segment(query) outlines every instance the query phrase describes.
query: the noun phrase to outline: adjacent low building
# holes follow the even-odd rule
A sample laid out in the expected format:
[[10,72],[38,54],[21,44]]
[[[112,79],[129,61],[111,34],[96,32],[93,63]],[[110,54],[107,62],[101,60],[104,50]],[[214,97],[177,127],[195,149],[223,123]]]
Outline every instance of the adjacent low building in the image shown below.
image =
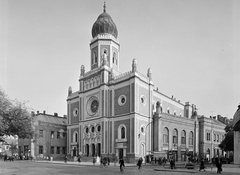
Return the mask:
[[240,105],[239,105],[237,110],[234,115],[233,119],[233,123],[234,137],[234,164],[240,164]]
[[32,139],[23,139],[19,138],[18,143],[19,155],[29,156],[33,156],[37,158],[38,159],[46,159],[52,157],[53,157],[53,159],[63,158],[66,154],[66,132],[67,128],[66,123],[66,116],[62,117],[58,116],[58,114],[54,112],[54,115],[46,114],[44,110],[43,113],[36,112],[38,113],[36,114],[32,113],[33,121],[34,134]]

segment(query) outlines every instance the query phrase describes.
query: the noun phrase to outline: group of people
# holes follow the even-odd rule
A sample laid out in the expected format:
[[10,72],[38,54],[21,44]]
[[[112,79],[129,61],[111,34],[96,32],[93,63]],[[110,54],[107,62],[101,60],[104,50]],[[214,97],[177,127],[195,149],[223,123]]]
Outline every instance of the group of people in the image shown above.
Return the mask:
[[[100,157],[100,166],[104,166],[105,168],[106,165],[110,165],[110,158],[108,157],[103,157],[105,158]],[[94,160],[95,156],[93,159],[93,163],[95,166],[96,158],[94,162]]]
[[[217,157],[213,158],[211,163],[212,167],[214,163],[215,164],[217,169],[217,174],[221,174],[222,172],[222,159]],[[206,171],[206,167],[204,163],[204,159],[202,159],[200,164],[199,171],[203,170]]]

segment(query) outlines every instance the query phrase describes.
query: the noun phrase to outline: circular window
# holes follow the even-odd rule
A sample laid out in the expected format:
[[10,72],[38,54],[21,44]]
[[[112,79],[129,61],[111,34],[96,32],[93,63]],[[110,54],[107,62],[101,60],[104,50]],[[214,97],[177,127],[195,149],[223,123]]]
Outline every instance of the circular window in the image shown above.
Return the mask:
[[95,130],[94,126],[91,127],[91,132],[93,133]]
[[92,113],[96,113],[98,110],[99,104],[97,100],[93,100],[91,104],[91,109]]
[[145,132],[145,126],[143,124],[140,129],[141,132],[144,136]]
[[78,109],[76,108],[75,107],[73,111],[73,115],[75,118],[78,114]]
[[123,106],[125,104],[127,99],[125,95],[120,95],[122,96],[119,96],[118,100],[118,104],[121,106]]
[[98,112],[99,106],[99,102],[97,98],[97,97],[94,96],[90,98],[89,99],[87,103],[87,107],[86,105],[87,109],[87,113],[92,116],[93,115],[94,115]]
[[142,105],[145,106],[146,104],[146,99],[144,95],[141,95],[140,100]]

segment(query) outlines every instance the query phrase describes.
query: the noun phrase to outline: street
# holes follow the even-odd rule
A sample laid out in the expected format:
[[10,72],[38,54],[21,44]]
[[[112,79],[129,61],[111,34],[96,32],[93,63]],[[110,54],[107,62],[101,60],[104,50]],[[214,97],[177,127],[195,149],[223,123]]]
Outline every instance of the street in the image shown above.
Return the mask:
[[[98,165],[95,166],[91,165],[83,165],[68,163],[67,164],[61,163],[39,162],[23,161],[5,162],[2,160],[0,160],[0,174],[3,175],[44,175],[42,174],[51,175],[93,175],[91,174],[100,175],[105,175],[122,174],[119,169],[119,166],[114,166],[102,167],[102,168]],[[144,175],[148,174],[155,175],[166,175],[175,174],[188,175],[193,173],[197,175],[198,174],[204,175],[207,174],[217,174],[215,170],[207,169],[207,172],[200,172],[196,169],[191,171],[181,170],[182,169],[172,171],[170,170],[159,171],[155,171],[156,167],[150,166],[144,166],[139,171],[136,166],[127,166],[124,170],[123,174],[130,175]],[[225,168],[225,172],[223,167],[223,174],[230,175],[235,175],[233,174],[240,175],[240,168]]]

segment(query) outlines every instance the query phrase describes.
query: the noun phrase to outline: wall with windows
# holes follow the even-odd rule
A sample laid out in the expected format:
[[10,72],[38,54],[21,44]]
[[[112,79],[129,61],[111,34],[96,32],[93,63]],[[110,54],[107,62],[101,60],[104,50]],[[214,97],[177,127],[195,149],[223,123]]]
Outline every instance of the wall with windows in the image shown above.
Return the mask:
[[199,140],[200,144],[199,153],[200,156],[208,159],[209,160],[217,156],[225,156],[226,153],[219,148],[218,146],[224,138],[225,132],[224,128],[225,128],[226,125],[221,122],[218,121],[218,120],[211,118],[207,118],[203,116],[199,118],[199,127],[200,125],[199,132],[200,130],[199,136]]
[[65,156],[66,152],[66,142],[67,137],[66,132],[67,128],[66,123],[67,122],[66,118],[55,116],[57,115],[52,115],[46,114],[45,112],[43,113],[39,113],[33,116],[35,121],[34,124],[35,131],[34,129],[34,135],[33,139],[18,139],[19,147],[22,149],[19,151],[20,155],[23,155],[27,157],[31,156],[31,155],[36,157],[38,159],[46,159],[50,157],[52,157],[55,159],[62,158]]

